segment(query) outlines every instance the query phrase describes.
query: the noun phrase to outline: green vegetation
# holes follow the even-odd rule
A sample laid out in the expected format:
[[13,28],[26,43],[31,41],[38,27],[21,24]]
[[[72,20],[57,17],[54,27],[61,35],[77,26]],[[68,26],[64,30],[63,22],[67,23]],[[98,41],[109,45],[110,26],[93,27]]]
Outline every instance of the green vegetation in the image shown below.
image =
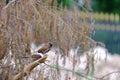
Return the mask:
[[58,6],[58,8],[61,4],[65,9],[65,7],[69,7],[73,5],[75,3],[74,0],[57,0]]
[[115,13],[120,13],[120,6],[119,8],[120,4],[120,0],[93,0],[92,3],[92,7],[94,11],[101,12]]

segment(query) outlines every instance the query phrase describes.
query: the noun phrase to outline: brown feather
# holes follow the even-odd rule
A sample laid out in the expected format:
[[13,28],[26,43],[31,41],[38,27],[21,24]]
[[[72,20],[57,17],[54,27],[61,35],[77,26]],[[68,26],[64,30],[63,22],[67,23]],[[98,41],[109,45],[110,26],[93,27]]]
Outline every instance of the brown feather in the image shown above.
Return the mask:
[[41,58],[42,56],[38,54],[33,54],[28,56],[24,56],[21,58],[34,58],[32,59],[37,60]]
[[52,47],[52,43],[50,43],[43,45],[38,51],[38,53],[40,53],[44,54],[48,52],[51,48]]

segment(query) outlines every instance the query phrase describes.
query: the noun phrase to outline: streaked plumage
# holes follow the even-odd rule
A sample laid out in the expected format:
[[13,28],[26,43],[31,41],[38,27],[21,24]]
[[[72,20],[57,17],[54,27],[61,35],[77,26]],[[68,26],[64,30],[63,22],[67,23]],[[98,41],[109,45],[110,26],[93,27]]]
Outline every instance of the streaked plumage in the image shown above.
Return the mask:
[[33,60],[37,60],[43,57],[43,55],[49,51],[50,51],[51,47],[52,47],[52,43],[45,43],[47,44],[43,44],[39,50],[37,52],[39,53],[35,54],[32,54],[27,56],[21,57],[24,58],[32,58]]
[[53,46],[52,43],[46,43],[48,44],[44,44],[38,51],[38,53],[40,53],[44,54],[48,52],[48,50],[49,52],[52,46]]
[[38,54],[32,54],[32,55],[21,57],[24,58],[31,58],[35,60],[37,60],[41,58],[42,58],[42,56]]

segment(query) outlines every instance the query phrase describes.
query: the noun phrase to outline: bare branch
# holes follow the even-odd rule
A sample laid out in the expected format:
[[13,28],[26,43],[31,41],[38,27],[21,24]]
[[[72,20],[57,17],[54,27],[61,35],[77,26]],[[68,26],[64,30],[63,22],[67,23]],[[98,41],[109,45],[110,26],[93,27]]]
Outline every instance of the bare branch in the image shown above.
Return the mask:
[[20,72],[16,75],[15,75],[13,80],[19,80],[23,77],[28,76],[26,75],[30,74],[31,71],[38,65],[40,64],[38,63],[44,63],[47,57],[48,56],[44,56],[44,57],[37,60],[29,64],[24,67],[23,71]]

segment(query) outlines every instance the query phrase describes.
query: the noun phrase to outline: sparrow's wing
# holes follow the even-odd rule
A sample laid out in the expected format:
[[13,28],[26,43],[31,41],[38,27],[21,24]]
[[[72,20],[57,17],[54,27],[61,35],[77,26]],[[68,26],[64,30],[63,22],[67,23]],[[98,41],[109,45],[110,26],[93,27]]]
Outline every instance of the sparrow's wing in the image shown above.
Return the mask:
[[31,55],[25,56],[21,56],[21,58],[33,58],[38,59],[42,57],[41,55],[37,54],[33,54]]
[[50,51],[51,48],[49,48],[47,49],[42,53],[44,54]]
[[40,59],[42,56],[41,55],[33,54],[31,57],[35,59]]
[[48,50],[49,52],[51,48],[42,48],[38,50],[38,53],[40,53],[44,54],[48,52]]
[[38,52],[39,53],[44,53],[50,50],[50,45],[45,45],[39,49]]
[[49,44],[44,44],[38,51],[38,53],[40,53],[44,54],[48,52],[48,50],[49,52],[52,46],[52,43],[47,43]]

